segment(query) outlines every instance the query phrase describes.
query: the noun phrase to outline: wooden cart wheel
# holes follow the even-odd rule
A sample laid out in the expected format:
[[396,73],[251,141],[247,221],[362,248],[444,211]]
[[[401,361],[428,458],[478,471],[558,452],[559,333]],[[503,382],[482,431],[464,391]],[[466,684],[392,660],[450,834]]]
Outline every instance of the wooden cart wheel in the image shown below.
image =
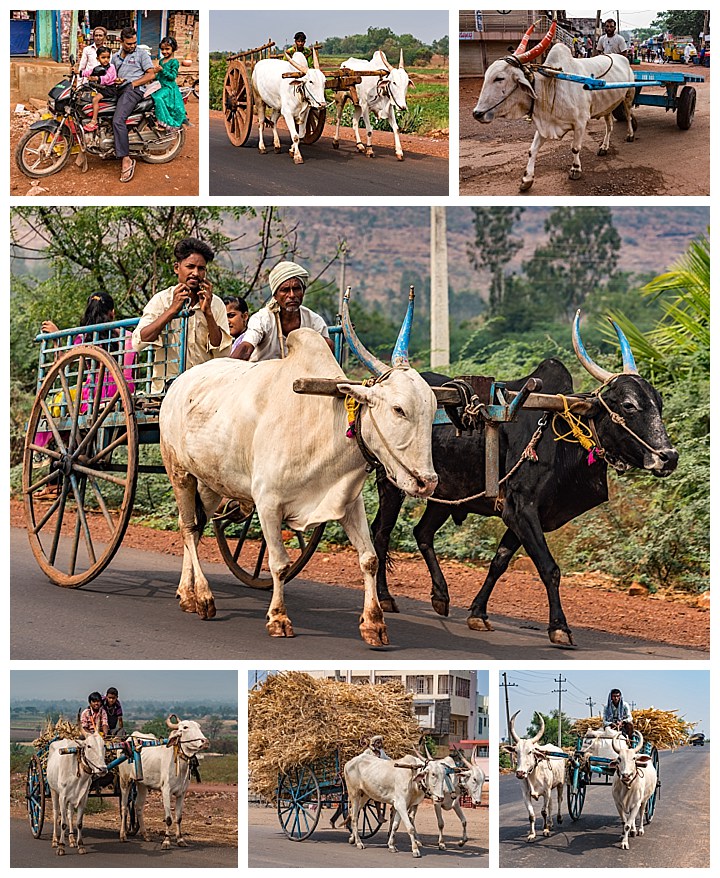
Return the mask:
[[379,830],[385,819],[385,813],[386,807],[384,803],[380,803],[373,801],[368,801],[360,811],[358,822],[358,831],[361,839],[368,839],[375,835]]
[[[234,576],[250,587],[262,590],[270,590],[272,586],[272,579],[267,563],[267,545],[261,531],[255,508],[251,512],[243,517],[241,513],[232,517],[219,517],[212,520],[219,549],[227,566]],[[284,529],[285,545],[292,562],[285,580],[286,584],[300,573],[312,556],[323,535],[325,525],[321,524],[313,529],[304,532]]]
[[567,800],[568,812],[571,818],[575,822],[580,818],[583,808],[586,792],[586,778],[584,772],[576,765],[570,764],[567,779]]
[[318,108],[312,107],[309,112],[306,125],[306,130],[305,135],[302,141],[303,144],[313,144],[319,139],[323,132],[326,119],[326,107]]
[[38,756],[34,755],[29,762],[26,777],[26,799],[29,821],[33,838],[40,839],[44,821],[46,796],[46,784],[42,765]]
[[253,95],[251,83],[245,64],[238,60],[229,61],[223,89],[223,109],[227,134],[232,145],[238,147],[245,144],[251,131],[253,115]]
[[660,775],[659,754],[656,747],[652,746],[650,752],[652,764],[654,765],[657,775],[657,782],[655,790],[646,803],[645,812],[645,817],[647,824],[652,821],[660,793],[661,782],[660,781]]
[[281,775],[277,795],[277,813],[282,830],[288,838],[294,841],[302,841],[310,836],[318,823],[322,805],[319,785],[312,768],[301,766],[290,769]]
[[79,345],[61,354],[49,370],[39,390],[29,418],[24,451],[22,488],[27,531],[32,551],[43,572],[58,586],[76,588],[89,582],[109,564],[121,543],[132,511],[137,477],[138,439],[131,395],[121,369],[111,353],[94,346]]

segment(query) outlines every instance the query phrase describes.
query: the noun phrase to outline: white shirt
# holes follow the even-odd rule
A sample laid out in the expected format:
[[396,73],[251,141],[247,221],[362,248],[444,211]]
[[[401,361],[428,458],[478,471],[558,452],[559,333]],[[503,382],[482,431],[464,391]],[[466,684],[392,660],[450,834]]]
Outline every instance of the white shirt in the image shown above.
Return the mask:
[[599,39],[597,45],[598,52],[609,54],[613,53],[618,54],[624,54],[627,50],[627,45],[623,37],[619,33],[615,33],[611,38],[604,33]]
[[97,47],[93,41],[83,49],[79,66],[79,71],[81,75],[86,69],[93,70],[97,65]]
[[[281,359],[281,351],[278,333],[276,316],[265,306],[250,317],[243,340],[253,345],[254,349],[249,359],[253,362],[270,359]],[[329,339],[329,333],[327,325],[322,317],[304,306],[300,306],[300,328],[308,327],[321,334],[323,338]],[[288,347],[285,343],[285,355]]]
[[[133,333],[133,349],[140,352],[150,347],[155,348],[151,393],[162,393],[166,388],[166,382],[179,374],[180,341],[182,321],[179,317],[170,321],[163,329],[155,341],[142,341],[140,331],[166,312],[172,303],[175,286],[171,286],[153,296],[145,307],[141,318]],[[220,297],[213,294],[211,308],[212,314],[222,334],[221,343],[216,346],[210,343],[207,320],[198,304],[191,309],[192,313],[187,322],[186,369],[214,358],[230,355],[232,341],[228,326],[226,306]]]

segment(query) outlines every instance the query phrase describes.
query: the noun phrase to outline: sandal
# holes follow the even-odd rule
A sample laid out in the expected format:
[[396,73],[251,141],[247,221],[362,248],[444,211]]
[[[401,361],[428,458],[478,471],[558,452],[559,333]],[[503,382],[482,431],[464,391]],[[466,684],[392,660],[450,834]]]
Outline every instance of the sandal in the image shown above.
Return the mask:
[[86,132],[91,132],[96,131],[98,127],[98,123],[92,121],[83,126],[83,127]]
[[129,183],[133,178],[135,170],[136,162],[135,160],[131,160],[131,165],[126,169],[121,172],[120,182],[125,183]]

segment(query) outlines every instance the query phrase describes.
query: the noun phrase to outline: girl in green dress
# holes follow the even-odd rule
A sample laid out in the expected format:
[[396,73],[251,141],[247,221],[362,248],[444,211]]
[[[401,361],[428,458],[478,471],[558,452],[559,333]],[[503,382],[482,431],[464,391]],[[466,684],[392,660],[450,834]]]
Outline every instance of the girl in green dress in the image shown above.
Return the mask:
[[155,105],[155,113],[158,124],[162,127],[169,128],[178,128],[182,126],[186,118],[186,113],[184,103],[176,79],[179,69],[179,61],[173,57],[177,47],[177,41],[171,37],[165,37],[159,44],[161,57],[155,66],[156,80],[161,85],[160,89],[151,94]]

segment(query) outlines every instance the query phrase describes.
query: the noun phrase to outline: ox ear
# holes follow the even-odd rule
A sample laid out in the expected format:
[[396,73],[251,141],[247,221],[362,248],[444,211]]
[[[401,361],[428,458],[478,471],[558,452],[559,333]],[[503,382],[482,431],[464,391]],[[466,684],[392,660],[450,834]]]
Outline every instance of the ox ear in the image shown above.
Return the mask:
[[410,78],[408,81],[408,83],[409,87],[413,88],[417,88],[416,87],[414,83]]
[[374,398],[371,388],[361,385],[338,382],[337,387],[340,392],[350,396],[359,402],[369,405],[373,405]]
[[513,745],[507,744],[502,744],[501,749],[512,754],[515,754],[517,748]]
[[651,760],[651,756],[647,754],[642,754],[640,755],[636,755],[635,759],[636,765],[640,765],[643,766],[648,764]]
[[519,70],[518,73],[518,84],[521,89],[530,95],[534,99],[538,99],[532,85],[525,75],[523,71]]

